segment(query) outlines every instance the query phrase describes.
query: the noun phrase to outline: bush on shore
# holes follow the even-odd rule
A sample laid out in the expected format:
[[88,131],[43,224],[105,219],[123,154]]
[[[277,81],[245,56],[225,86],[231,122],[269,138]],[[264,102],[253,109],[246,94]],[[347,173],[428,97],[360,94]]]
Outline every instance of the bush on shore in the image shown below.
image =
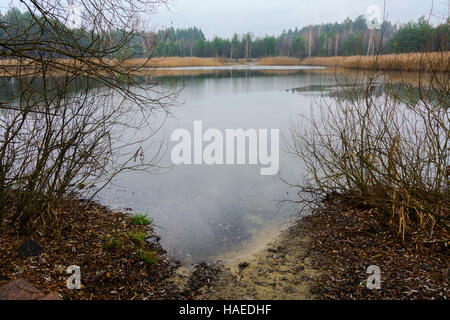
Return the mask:
[[387,76],[381,73],[360,74],[343,78],[338,89],[331,93],[331,97],[322,97],[311,114],[292,126],[290,150],[304,162],[307,173],[299,185],[302,197],[300,202],[304,204],[317,204],[326,196],[339,194],[354,202],[375,209],[377,218],[382,224],[395,230],[403,240],[407,238],[419,242],[448,241],[450,197],[449,180],[450,169],[449,158],[449,104],[448,95],[450,82],[448,73],[434,73],[425,77],[421,73],[418,87],[410,84],[399,85],[390,83]]
[[415,72],[425,71],[430,72],[450,72],[450,51],[444,51],[442,52],[416,53],[392,54],[373,56],[325,57],[316,57],[308,58],[302,61],[302,65],[314,65],[330,67],[338,67],[354,69],[376,70]]

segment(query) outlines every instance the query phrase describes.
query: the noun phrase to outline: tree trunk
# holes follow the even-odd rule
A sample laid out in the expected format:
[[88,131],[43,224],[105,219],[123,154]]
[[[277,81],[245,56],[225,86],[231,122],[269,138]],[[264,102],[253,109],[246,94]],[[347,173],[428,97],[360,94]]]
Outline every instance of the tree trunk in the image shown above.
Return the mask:
[[312,48],[312,28],[310,28],[309,31],[309,58],[311,58]]
[[335,56],[339,55],[338,54],[339,37],[341,35],[338,33],[336,34],[335,49]]

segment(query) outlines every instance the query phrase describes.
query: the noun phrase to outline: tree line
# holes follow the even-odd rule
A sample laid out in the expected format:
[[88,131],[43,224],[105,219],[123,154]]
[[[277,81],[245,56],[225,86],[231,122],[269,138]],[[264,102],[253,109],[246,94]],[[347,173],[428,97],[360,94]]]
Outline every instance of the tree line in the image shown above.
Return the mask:
[[241,59],[260,58],[270,56],[285,56],[301,58],[312,56],[347,56],[380,53],[401,53],[448,50],[449,23],[442,24],[436,27],[432,26],[422,17],[416,22],[410,22],[401,26],[396,26],[389,22],[384,22],[379,30],[370,30],[367,25],[365,16],[359,16],[354,20],[347,18],[343,23],[332,23],[308,26],[301,28],[290,29],[277,36],[269,35],[262,37],[256,37],[249,33],[241,35],[236,34],[230,39],[217,36],[210,40],[206,39],[202,30],[197,28],[177,29],[171,28],[160,33],[159,38],[162,34],[169,35],[158,51],[158,55],[162,56],[197,57],[220,57],[232,59]]
[[[262,37],[255,37],[251,32],[242,35],[234,34],[232,38],[225,38],[216,36],[212,39],[207,39],[201,29],[196,27],[188,28],[170,28],[155,32],[137,31],[125,41],[127,42],[120,52],[116,52],[110,57],[122,60],[130,58],[145,58],[151,55],[173,57],[215,57],[231,59],[248,59],[272,56],[284,56],[302,58],[313,56],[347,56],[380,53],[403,53],[429,51],[448,50],[449,21],[436,27],[430,24],[422,17],[416,22],[410,22],[401,26],[395,25],[388,21],[384,22],[379,30],[370,30],[367,25],[365,16],[360,16],[353,20],[349,18],[340,23],[331,23],[307,26],[283,31],[279,36],[269,35]],[[4,14],[0,14],[0,23],[25,28],[31,19],[29,11],[22,13],[17,9],[11,9]],[[80,44],[92,42],[92,34],[81,29],[75,32],[78,36],[77,40]],[[124,40],[122,35],[127,32],[123,30],[115,30],[116,35],[112,38]],[[2,31],[0,39],[11,36]],[[51,32],[41,32],[47,37],[51,37]],[[0,44],[0,50],[9,50],[3,46]]]

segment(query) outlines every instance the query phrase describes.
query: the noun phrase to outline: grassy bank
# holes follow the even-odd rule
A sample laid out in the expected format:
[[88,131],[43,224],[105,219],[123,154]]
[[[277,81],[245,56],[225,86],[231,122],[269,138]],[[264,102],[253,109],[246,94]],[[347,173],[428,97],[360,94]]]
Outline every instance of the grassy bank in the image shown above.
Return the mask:
[[301,64],[301,59],[290,57],[270,57],[259,59],[252,59],[250,62],[245,59],[235,59],[231,60],[226,58],[214,58],[192,57],[160,57],[162,58],[144,59],[133,59],[127,60],[124,64],[124,66],[135,68],[145,67],[146,68],[166,68],[189,67],[223,66],[232,65],[238,65],[255,64],[261,66],[297,66]]
[[395,71],[417,72],[421,71],[432,72],[430,71],[449,72],[450,70],[450,52],[445,52],[422,53],[400,54],[395,54],[375,56],[361,56],[339,57],[316,57],[308,58],[302,61],[302,65],[309,65],[331,67],[336,67],[354,69],[372,70]]
[[250,62],[245,59],[235,59],[231,60],[226,58],[213,58],[191,57],[163,57],[161,58],[156,58],[148,60],[146,59],[131,59],[126,61],[124,65],[130,67],[137,68],[141,67],[152,68],[165,68],[188,67],[218,66],[255,64],[261,66],[297,66],[301,64],[301,59],[290,57],[270,57],[259,59],[252,59]]
[[[199,57],[160,57],[149,59],[143,58],[129,59],[122,61],[114,59],[99,60],[93,59],[82,63],[76,60],[64,59],[56,59],[51,61],[54,68],[53,74],[63,73],[66,71],[77,70],[77,72],[88,69],[96,69],[99,65],[118,66],[126,69],[133,69],[140,70],[145,72],[145,69],[196,67],[210,67],[239,65],[254,64],[262,66],[293,66],[300,65],[301,61],[297,58],[283,57],[272,57],[248,61],[244,59],[208,58]],[[23,75],[32,74],[39,69],[39,64],[30,60],[14,61],[16,60],[2,60],[0,63],[0,76],[13,76],[19,73]]]
[[[53,59],[49,68],[54,76],[69,74],[83,75],[85,70],[92,72],[103,67],[110,68],[119,68],[124,72],[146,72],[159,68],[201,67],[221,66],[228,65],[239,64],[238,61],[232,62],[228,62],[224,59],[189,57],[167,57],[163,58],[158,58],[148,59],[144,58],[134,59],[128,59],[124,61],[120,61],[115,59],[101,59],[103,60],[92,59],[82,62],[72,59]],[[34,61],[28,60],[17,61],[13,60],[0,60],[0,76],[8,77],[21,75],[22,76],[30,76],[40,72],[41,64]],[[100,74],[105,74],[105,70],[97,72]]]

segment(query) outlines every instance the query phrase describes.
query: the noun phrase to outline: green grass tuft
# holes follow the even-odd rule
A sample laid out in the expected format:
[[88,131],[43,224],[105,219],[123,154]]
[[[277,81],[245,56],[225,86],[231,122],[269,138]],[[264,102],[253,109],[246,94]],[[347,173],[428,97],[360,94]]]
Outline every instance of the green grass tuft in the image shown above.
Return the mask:
[[148,235],[144,232],[138,232],[132,231],[127,234],[127,239],[131,242],[136,246],[140,248],[145,240],[147,236]]
[[142,261],[143,261],[147,264],[152,264],[156,263],[158,259],[158,255],[157,251],[142,251],[140,255]]
[[132,217],[132,219],[135,225],[141,226],[148,225],[152,224],[153,220],[148,218],[148,217],[146,214],[138,213]]

